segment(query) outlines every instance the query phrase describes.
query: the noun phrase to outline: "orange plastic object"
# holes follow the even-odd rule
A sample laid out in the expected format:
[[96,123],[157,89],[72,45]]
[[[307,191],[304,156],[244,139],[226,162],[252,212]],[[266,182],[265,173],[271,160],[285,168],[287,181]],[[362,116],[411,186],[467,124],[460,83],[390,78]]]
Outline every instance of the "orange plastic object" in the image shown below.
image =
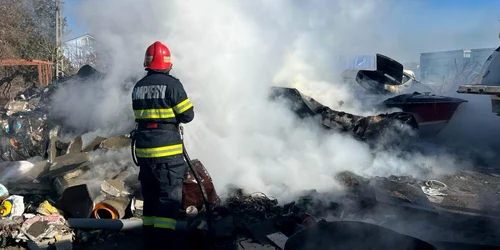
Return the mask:
[[15,149],[17,150],[19,148],[19,144],[18,142],[15,138],[11,138],[9,141],[11,146]]
[[109,205],[104,203],[100,203],[96,205],[93,212],[94,217],[98,219],[118,219],[118,211],[116,211],[116,209]]

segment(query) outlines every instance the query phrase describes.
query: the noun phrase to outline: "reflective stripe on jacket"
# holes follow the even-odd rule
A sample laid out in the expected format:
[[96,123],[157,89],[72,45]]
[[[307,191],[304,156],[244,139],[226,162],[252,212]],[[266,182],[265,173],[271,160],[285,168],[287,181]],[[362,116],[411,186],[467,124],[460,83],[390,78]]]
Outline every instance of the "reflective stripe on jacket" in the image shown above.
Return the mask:
[[136,148],[135,152],[139,164],[159,164],[161,163],[174,164],[183,160],[182,155],[183,150],[182,143],[177,127],[178,123],[187,123],[192,121],[194,117],[194,108],[183,87],[182,83],[176,78],[168,74],[164,73],[150,71],[146,76],[136,83],[132,92],[132,103],[136,122],[141,125],[136,134]]

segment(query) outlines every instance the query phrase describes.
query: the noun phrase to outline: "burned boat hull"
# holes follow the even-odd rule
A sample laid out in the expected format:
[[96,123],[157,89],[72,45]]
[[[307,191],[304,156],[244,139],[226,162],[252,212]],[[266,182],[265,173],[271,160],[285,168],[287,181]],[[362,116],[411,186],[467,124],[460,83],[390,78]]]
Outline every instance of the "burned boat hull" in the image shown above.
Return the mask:
[[320,116],[322,127],[328,130],[339,132],[350,133],[355,138],[364,141],[371,141],[375,140],[381,136],[387,131],[407,133],[406,127],[413,129],[418,129],[418,125],[416,120],[412,114],[407,112],[395,112],[388,114],[381,114],[374,116],[360,116],[334,110],[318,102],[312,98],[303,94],[295,88],[273,87],[271,90],[271,99],[275,101],[282,97],[287,102],[288,106],[298,117],[302,118]]
[[421,84],[413,75],[405,71],[402,64],[395,60],[386,56],[380,54],[376,54],[376,59],[377,65],[375,70],[360,70],[356,76],[356,82],[365,89],[365,92],[379,95],[392,94],[404,92],[409,94],[401,94],[383,101],[381,107],[394,108],[398,108],[405,112],[412,113],[417,121],[421,136],[430,136],[435,135],[441,131],[449,122],[460,104],[467,101],[462,99],[432,95],[428,92],[424,94],[417,92],[409,93],[411,87],[415,91],[430,91],[430,89]]
[[382,103],[385,107],[392,108],[398,108],[402,110],[413,114],[418,123],[421,135],[435,135],[441,131],[448,123],[452,118],[455,112],[460,105],[461,104],[468,101],[462,99],[442,96],[438,96],[427,93],[422,94],[417,92],[413,92],[415,93],[399,95],[388,99]]

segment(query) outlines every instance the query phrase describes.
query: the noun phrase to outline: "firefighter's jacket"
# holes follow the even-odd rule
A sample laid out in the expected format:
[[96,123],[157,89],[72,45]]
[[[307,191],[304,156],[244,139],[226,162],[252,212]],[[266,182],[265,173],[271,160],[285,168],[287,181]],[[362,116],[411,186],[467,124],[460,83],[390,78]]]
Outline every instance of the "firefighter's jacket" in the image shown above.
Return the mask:
[[194,116],[194,108],[183,87],[182,83],[176,78],[168,74],[150,71],[147,75],[136,83],[132,92],[132,102],[137,128],[135,135],[135,153],[139,164],[160,164],[164,163],[170,165],[180,164],[184,162],[183,155],[182,141],[178,129],[179,123],[187,123],[193,120]]

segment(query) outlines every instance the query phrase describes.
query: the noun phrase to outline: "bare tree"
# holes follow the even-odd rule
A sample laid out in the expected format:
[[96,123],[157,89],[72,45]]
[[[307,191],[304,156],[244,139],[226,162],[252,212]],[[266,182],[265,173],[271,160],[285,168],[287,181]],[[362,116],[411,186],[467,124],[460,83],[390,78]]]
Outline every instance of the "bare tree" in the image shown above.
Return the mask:
[[475,60],[463,60],[463,63],[459,63],[457,59],[454,59],[454,69],[447,70],[442,76],[442,82],[440,86],[438,91],[441,93],[448,93],[455,90],[458,85],[473,84],[478,79],[481,68],[484,62]]
[[[55,62],[56,57],[55,24],[56,4],[56,0],[0,0],[0,15],[3,19],[0,23],[0,59],[13,59],[42,60]],[[16,92],[7,94],[12,89],[14,92],[31,85],[37,81],[37,72],[35,67],[0,67],[0,91],[4,93],[3,97],[7,98]],[[63,27],[66,27],[66,19],[63,19]]]

